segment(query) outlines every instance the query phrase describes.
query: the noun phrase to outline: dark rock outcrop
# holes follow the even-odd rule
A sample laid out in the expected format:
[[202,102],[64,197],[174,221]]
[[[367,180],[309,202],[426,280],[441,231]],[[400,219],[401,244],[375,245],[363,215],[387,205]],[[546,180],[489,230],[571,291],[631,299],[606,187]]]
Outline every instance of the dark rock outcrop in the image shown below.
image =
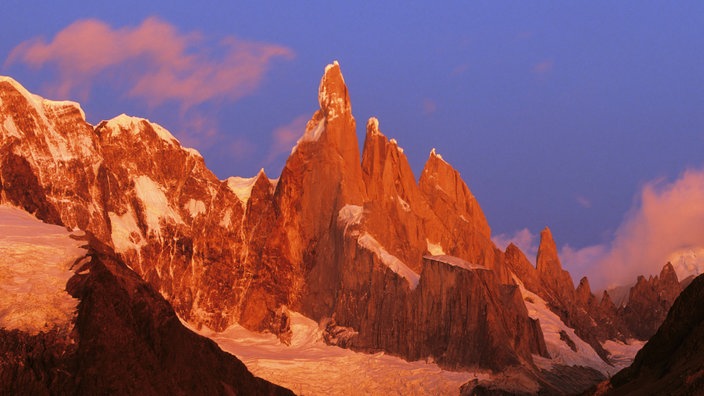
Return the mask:
[[630,395],[645,394],[692,395],[702,394],[704,387],[704,303],[704,275],[700,275],[679,295],[669,311],[665,320],[654,335],[638,353],[631,366],[619,372],[609,382],[599,386],[597,394]]
[[184,327],[167,301],[119,259],[109,247],[90,237],[88,257],[67,284],[67,291],[80,301],[73,328],[70,332],[51,330],[33,335],[17,330],[0,330],[0,394],[69,394],[86,395],[105,394],[146,395],[169,394],[209,395],[254,394],[287,395],[290,391],[253,376],[237,358],[221,350],[213,341],[192,332]]
[[[482,268],[471,268],[467,262],[465,267],[454,264],[463,260],[455,258],[425,257],[417,286],[413,287],[407,280],[397,275],[372,252],[360,250],[356,259],[349,265],[355,265],[355,272],[343,271],[343,283],[335,313],[337,323],[355,330],[356,334],[347,345],[353,348],[368,351],[384,350],[414,360],[431,358],[442,366],[456,369],[460,368],[481,367],[499,371],[510,366],[531,365],[533,354],[548,356],[539,324],[529,317],[517,286],[502,285],[493,271]],[[373,287],[365,289],[370,281]]]

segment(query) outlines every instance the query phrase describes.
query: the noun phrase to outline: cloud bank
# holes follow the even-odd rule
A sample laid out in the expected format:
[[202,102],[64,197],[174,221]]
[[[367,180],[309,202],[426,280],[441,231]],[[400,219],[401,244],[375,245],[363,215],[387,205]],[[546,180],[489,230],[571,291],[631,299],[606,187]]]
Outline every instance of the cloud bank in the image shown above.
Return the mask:
[[[657,274],[666,262],[673,261],[680,278],[685,274],[685,269],[681,267],[682,262],[677,262],[678,254],[701,249],[704,245],[704,170],[688,170],[673,182],[669,183],[659,180],[648,183],[642,189],[638,205],[631,210],[617,230],[612,244],[607,253],[593,266],[589,268],[588,273],[598,284],[609,285],[622,284],[633,282],[637,274]],[[583,265],[575,258],[575,264]]]
[[229,36],[225,37],[214,43],[208,42],[202,34],[195,32],[182,33],[174,26],[155,17],[144,20],[138,27],[113,28],[104,22],[95,19],[79,20],[60,31],[49,43],[40,38],[23,42],[12,50],[5,65],[21,63],[37,68],[56,66],[59,76],[57,84],[51,87],[53,96],[64,98],[76,95],[86,99],[92,87],[99,81],[107,78],[125,89],[125,94],[129,97],[141,99],[151,106],[157,106],[169,101],[176,101],[183,111],[204,102],[215,99],[235,100],[252,92],[260,83],[271,61],[277,58],[290,59],[294,56],[293,51],[283,46],[248,41]]
[[[674,266],[680,279],[688,275],[704,272],[704,170],[686,170],[676,181],[655,180],[644,185],[634,205],[615,232],[611,243],[591,246],[578,249],[565,245],[560,249],[560,256],[563,266],[568,269],[576,280],[586,274],[595,289],[634,283],[638,275],[656,275],[669,260]],[[539,237],[524,228],[513,235],[502,234],[494,237],[495,244],[503,248],[512,241],[524,251],[530,260],[534,260]]]

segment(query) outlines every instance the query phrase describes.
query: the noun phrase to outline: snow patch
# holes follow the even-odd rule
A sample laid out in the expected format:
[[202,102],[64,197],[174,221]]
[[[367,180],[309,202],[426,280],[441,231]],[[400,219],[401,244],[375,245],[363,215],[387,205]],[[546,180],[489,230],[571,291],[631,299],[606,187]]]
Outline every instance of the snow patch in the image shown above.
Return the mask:
[[169,144],[178,143],[178,140],[167,130],[160,125],[143,118],[130,116],[123,113],[107,121],[106,126],[111,132],[110,136],[115,136],[119,134],[124,130],[128,131],[133,134],[137,134],[141,132],[142,128],[141,127],[142,122],[148,123],[160,138]]
[[376,135],[380,134],[379,127],[379,122],[377,118],[375,117],[370,117],[367,124],[367,128],[370,129],[371,127],[371,131],[372,135]]
[[391,140],[390,138],[390,142],[396,149],[400,154],[403,154],[404,152],[403,148],[400,147],[395,139],[392,138]]
[[461,385],[473,379],[487,380],[491,378],[490,373],[479,371],[444,371],[435,364],[422,361],[410,362],[383,353],[367,354],[327,345],[322,340],[322,333],[317,323],[295,312],[289,312],[291,317],[292,341],[290,347],[283,344],[272,334],[261,334],[249,331],[237,324],[220,333],[204,328],[200,332],[189,326],[192,330],[212,339],[224,350],[238,357],[254,375],[286,387],[301,395],[344,395],[367,394],[381,395],[401,394],[406,395],[457,394]]
[[415,289],[417,287],[419,280],[419,275],[412,270],[398,258],[386,251],[376,239],[369,234],[365,232],[358,238],[358,244],[362,247],[374,253],[381,261],[385,265],[394,272],[407,280],[411,289]]
[[235,177],[229,177],[227,180],[227,185],[230,190],[236,195],[241,202],[243,208],[246,207],[248,201],[251,196],[252,189],[257,179],[257,176],[249,178]]
[[224,228],[229,228],[231,224],[232,209],[228,208],[225,212],[222,218],[219,223],[219,227],[220,226]]
[[10,84],[16,90],[32,104],[39,113],[43,116],[43,106],[42,102],[44,99],[38,96],[31,93],[19,83],[15,80],[10,77],[6,76],[0,76],[0,82],[6,82]]
[[[526,289],[520,280],[514,275],[514,279],[519,286],[522,295],[529,315],[533,319],[538,319],[543,333],[545,342],[551,359],[535,359],[537,365],[541,368],[550,370],[553,364],[572,366],[582,366],[594,368],[608,377],[619,370],[602,360],[590,345],[576,335],[575,330],[569,327],[553,312],[548,308],[547,304],[542,298]],[[561,333],[573,341],[576,351],[572,350],[565,340],[561,339]]]
[[436,149],[434,148],[432,148],[431,153],[430,155],[436,157],[444,162],[444,161],[443,157],[439,154],[436,153]]
[[411,208],[407,201],[406,201],[399,196],[396,196],[396,198],[397,202],[401,205],[402,209],[406,212],[411,212]]
[[477,264],[473,264],[458,257],[446,255],[433,255],[431,256],[424,256],[425,260],[426,259],[443,263],[453,266],[462,268],[468,270],[486,270],[487,268],[482,265]]
[[134,189],[137,196],[145,207],[145,215],[148,228],[154,231],[159,235],[161,230],[160,223],[160,219],[170,219],[179,224],[184,224],[180,216],[170,205],[164,191],[164,188],[146,175],[140,175],[134,179]]
[[269,179],[269,181],[272,187],[272,191],[276,190],[276,188],[280,179],[281,178],[276,178],[274,179]]
[[56,101],[45,99],[37,95],[33,95],[36,101],[41,102],[44,107],[49,110],[57,113],[61,113],[65,112],[67,108],[74,109],[78,110],[80,114],[83,121],[86,121],[86,117],[84,112],[79,103],[72,101]]
[[120,216],[113,212],[109,212],[108,214],[111,224],[111,236],[116,253],[123,253],[129,250],[133,249],[138,251],[146,243],[142,240],[141,231],[138,226],[134,214],[130,209],[127,212]]
[[29,214],[19,209],[7,206],[0,206],[0,282],[0,328],[21,330],[33,334],[56,327],[67,327],[71,324],[78,302],[66,292],[66,283],[73,275],[70,267],[78,259],[86,254],[86,249],[79,247],[86,242],[70,238],[71,233],[62,227],[43,223]]
[[3,123],[3,127],[7,134],[7,136],[21,138],[23,137],[23,133],[20,132],[13,120],[12,117],[7,117]]
[[297,151],[297,147],[303,142],[310,142],[319,140],[320,137],[325,129],[325,123],[327,119],[323,118],[313,127],[309,129],[307,128],[302,137],[298,140],[296,144],[291,151],[291,156]]
[[608,340],[602,343],[602,347],[610,354],[609,358],[617,371],[622,369],[631,365],[637,353],[644,345],[645,341],[630,339],[626,343],[616,340]]
[[325,129],[325,120],[321,119],[315,127],[307,130],[305,132],[301,139],[297,142],[308,141],[317,141],[320,137]]
[[427,249],[429,253],[433,256],[442,256],[446,255],[446,254],[443,248],[440,244],[436,244],[432,243],[429,239],[426,239]]
[[178,142],[178,140],[166,129],[160,125],[158,124],[147,121],[152,127],[159,137],[163,140],[167,142]]
[[204,214],[206,211],[206,207],[204,202],[199,200],[189,199],[185,206],[185,209],[188,210],[192,218],[196,217],[200,214]]
[[346,204],[338,213],[338,223],[348,226],[360,225],[363,217],[363,207],[358,205]]
[[189,154],[189,155],[197,157],[202,157],[201,153],[197,150],[193,148],[183,147],[181,148]]
[[[320,84],[318,100],[322,110],[324,108],[327,120],[332,120],[345,113],[349,113],[351,109],[350,108],[349,103],[345,103],[345,97],[340,95],[336,92],[329,93],[327,89],[327,73],[335,66],[340,66],[336,61],[331,65],[327,65],[325,69],[325,74]],[[341,82],[344,84],[344,77]]]

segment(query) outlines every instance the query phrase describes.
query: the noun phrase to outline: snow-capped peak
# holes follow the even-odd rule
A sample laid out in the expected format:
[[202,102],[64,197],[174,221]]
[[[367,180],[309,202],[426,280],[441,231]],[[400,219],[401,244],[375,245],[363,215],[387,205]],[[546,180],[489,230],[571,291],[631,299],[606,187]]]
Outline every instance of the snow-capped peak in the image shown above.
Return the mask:
[[347,114],[351,113],[351,107],[344,79],[340,70],[339,63],[336,61],[331,64],[326,66],[324,75],[320,82],[318,99],[320,107],[324,112],[329,121],[336,118],[343,114]]
[[140,124],[144,122],[150,125],[159,137],[170,144],[178,141],[171,133],[160,125],[143,118],[130,116],[123,113],[107,121],[105,125],[112,131],[112,137],[118,134],[123,130],[127,130],[134,134],[141,132]]
[[380,134],[379,127],[379,122],[377,118],[375,117],[370,117],[367,123],[367,129],[372,135],[376,135]]
[[339,68],[339,64],[337,60],[334,60],[332,64],[330,64],[326,65],[325,69],[325,73],[326,73],[332,68],[335,66],[338,66]]
[[35,94],[30,93],[27,89],[14,79],[8,76],[0,76],[0,82],[4,82],[8,83],[32,104],[40,113],[45,119],[44,110],[50,110],[64,109],[68,107],[74,108],[78,110],[83,120],[86,121],[85,113],[78,102],[70,101],[66,100],[62,101],[55,101],[47,99]]
[[443,157],[439,154],[437,153],[435,148],[432,148],[430,155],[431,157],[435,157],[443,161],[444,161]]

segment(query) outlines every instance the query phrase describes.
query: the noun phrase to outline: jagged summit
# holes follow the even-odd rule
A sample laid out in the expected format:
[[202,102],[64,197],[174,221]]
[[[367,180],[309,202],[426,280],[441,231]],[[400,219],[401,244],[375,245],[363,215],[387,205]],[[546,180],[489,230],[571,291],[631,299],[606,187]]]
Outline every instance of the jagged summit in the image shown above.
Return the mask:
[[160,125],[144,118],[126,115],[127,114],[123,113],[109,120],[103,121],[98,125],[111,131],[111,135],[113,136],[124,131],[130,132],[134,134],[137,133],[144,132],[150,129],[154,131],[161,139],[169,143],[175,142],[181,144],[170,132]]
[[673,266],[670,262],[667,262],[665,266],[662,269],[659,275],[661,281],[672,283],[676,283],[679,282],[677,274]]
[[429,158],[431,157],[439,159],[444,161],[443,157],[439,154],[436,152],[436,148],[432,148],[429,154]]
[[85,122],[86,118],[85,113],[79,103],[68,100],[62,100],[60,101],[47,99],[30,92],[22,85],[14,79],[12,77],[0,75],[0,92],[9,88],[24,97],[39,113],[45,119],[47,118],[45,113],[53,113],[60,115],[70,111],[75,111],[79,114],[81,119]]
[[375,117],[370,117],[368,120],[366,130],[367,134],[373,135],[382,133],[379,130],[379,122],[377,118]]
[[351,114],[351,106],[348,91],[338,62],[334,60],[334,63],[326,66],[325,71],[320,83],[318,99],[321,109],[328,120],[332,120],[344,114]]
[[536,262],[536,267],[539,273],[543,273],[547,274],[554,273],[562,269],[557,252],[557,248],[550,229],[546,226],[540,233],[540,240]]
[[[502,252],[491,242],[491,230],[477,200],[457,170],[432,149],[418,182],[397,142],[381,133],[377,118],[367,120],[364,147],[361,155],[349,95],[338,62],[326,66],[319,88],[320,109],[314,113],[276,183],[261,169],[255,177],[220,180],[164,129],[144,119],[121,115],[92,128],[77,112],[44,111],[46,105],[20,93],[7,79],[0,82],[0,202],[24,208],[45,220],[94,234],[170,302],[180,317],[194,325],[221,331],[234,324],[278,335],[285,344],[292,336],[290,309],[324,324],[325,342],[364,351],[384,351],[410,360],[431,359],[448,368],[479,367],[501,370],[521,364],[534,370],[534,355],[546,356],[547,333],[551,350],[570,351],[568,356],[607,355],[599,341],[627,338],[616,330],[600,338],[588,336],[598,320],[610,326],[615,308],[603,299],[604,322],[596,314],[588,280],[582,280],[576,292],[570,274],[562,269],[550,229],[542,230],[537,269],[514,244]],[[654,286],[643,278],[644,297],[670,283],[672,267],[664,269]],[[424,259],[428,254],[448,257],[443,260]],[[553,330],[575,328],[563,336]],[[558,351],[549,363],[558,362]]]

